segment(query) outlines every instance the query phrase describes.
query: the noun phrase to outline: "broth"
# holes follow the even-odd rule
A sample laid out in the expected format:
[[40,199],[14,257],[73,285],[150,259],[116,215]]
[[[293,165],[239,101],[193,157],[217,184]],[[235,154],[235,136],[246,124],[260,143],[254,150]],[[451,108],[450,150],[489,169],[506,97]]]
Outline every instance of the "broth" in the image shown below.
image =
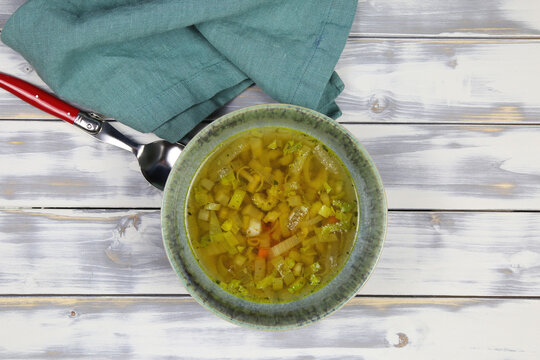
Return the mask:
[[335,276],[346,260],[353,245],[358,224],[359,210],[355,189],[348,171],[334,153],[318,140],[300,131],[276,127],[263,127],[238,134],[221,145],[205,160],[195,177],[189,192],[186,213],[186,221],[191,248],[196,258],[209,277],[230,293],[252,301],[278,303],[298,299],[319,289]]

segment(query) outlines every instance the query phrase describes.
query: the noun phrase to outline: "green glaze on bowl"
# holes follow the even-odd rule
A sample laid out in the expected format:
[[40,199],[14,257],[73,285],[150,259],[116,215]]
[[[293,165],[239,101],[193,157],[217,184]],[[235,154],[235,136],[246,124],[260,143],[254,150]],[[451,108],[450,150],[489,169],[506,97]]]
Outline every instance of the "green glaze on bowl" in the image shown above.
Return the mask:
[[[164,245],[171,264],[189,292],[199,303],[223,318],[237,324],[263,329],[284,329],[300,327],[316,321],[337,310],[353,297],[368,278],[380,256],[386,232],[387,218],[386,198],[381,180],[374,164],[363,146],[345,129],[335,121],[315,111],[293,105],[277,104],[251,106],[223,116],[199,132],[186,147],[170,173],[165,189],[162,210],[162,226]],[[229,293],[209,278],[201,268],[190,247],[185,221],[186,203],[191,182],[200,166],[211,152],[224,141],[240,132],[263,126],[273,126],[294,129],[308,134],[318,139],[334,151],[348,169],[356,187],[360,204],[360,223],[357,231],[355,244],[347,261],[339,273],[323,288],[301,299],[285,303],[271,304],[249,301]]]

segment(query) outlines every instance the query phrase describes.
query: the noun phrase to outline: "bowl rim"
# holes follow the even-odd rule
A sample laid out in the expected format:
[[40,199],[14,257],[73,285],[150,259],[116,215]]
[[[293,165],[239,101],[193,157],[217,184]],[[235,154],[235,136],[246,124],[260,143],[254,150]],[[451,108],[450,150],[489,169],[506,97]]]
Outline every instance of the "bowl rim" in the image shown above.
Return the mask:
[[[240,109],[222,116],[198,132],[188,144],[172,169],[166,184],[162,204],[161,219],[162,237],[168,260],[185,287],[196,301],[218,316],[233,323],[259,329],[286,329],[297,328],[314,322],[336,311],[355,295],[362,286],[367,282],[380,258],[385,240],[387,231],[388,211],[386,193],[379,173],[372,159],[360,142],[345,128],[341,124],[314,110],[295,105],[285,104],[261,104]],[[213,288],[214,292],[201,288],[197,278],[188,272],[175,250],[171,246],[170,242],[178,241],[181,236],[178,232],[178,213],[184,211],[176,206],[179,191],[173,191],[175,174],[178,174],[186,158],[199,141],[209,136],[215,131],[219,131],[230,122],[248,113],[269,110],[279,110],[299,112],[303,116],[313,117],[314,121],[321,120],[342,136],[346,136],[357,152],[367,164],[374,183],[370,183],[381,198],[373,200],[377,206],[379,219],[376,225],[380,232],[375,240],[376,244],[375,252],[369,260],[368,271],[362,273],[366,276],[354,286],[347,286],[347,294],[342,294],[318,313],[308,312],[301,318],[279,320],[279,316],[271,323],[256,320],[257,315],[263,317],[263,312],[272,310],[279,315],[278,307],[283,309],[291,304],[307,303],[316,294],[329,287],[348,265],[351,258],[346,261],[338,274],[319,290],[300,299],[289,302],[274,304],[268,304],[249,301],[231,294],[207,278],[205,284],[209,285],[208,280],[220,289]],[[256,310],[246,315],[238,311],[239,305],[233,302],[251,306]],[[359,251],[356,244],[360,236],[360,226],[358,226],[355,236],[355,241],[351,253]],[[194,176],[208,156],[215,151],[215,147],[209,153],[203,154],[204,158],[193,172]],[[183,192],[188,193],[193,180],[193,176]],[[219,145],[228,139],[235,134],[219,139]],[[254,127],[276,126],[281,127],[287,126],[269,124]],[[360,197],[360,190],[355,182],[357,197]],[[208,277],[203,269],[199,267],[200,271]],[[223,306],[216,307],[216,302]],[[171,219],[174,230],[171,230]],[[185,234],[186,242],[190,242]],[[191,250],[191,246],[187,243],[187,247]],[[349,168],[353,182],[354,178]],[[237,133],[245,131],[240,129]],[[344,274],[342,278],[347,279]],[[225,302],[230,299],[230,303]]]

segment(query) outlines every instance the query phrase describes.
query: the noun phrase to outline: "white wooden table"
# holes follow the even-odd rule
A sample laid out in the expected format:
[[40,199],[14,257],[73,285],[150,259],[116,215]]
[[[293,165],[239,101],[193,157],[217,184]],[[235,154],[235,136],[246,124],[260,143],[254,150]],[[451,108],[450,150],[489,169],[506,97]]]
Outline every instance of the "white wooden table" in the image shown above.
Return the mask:
[[[379,169],[387,191],[389,206],[389,231],[381,259],[369,282],[344,308],[328,318],[304,329],[284,332],[261,332],[238,327],[218,318],[193,301],[170,268],[161,241],[159,214],[162,194],[144,181],[131,154],[101,143],[62,122],[28,106],[6,92],[0,92],[0,359],[50,358],[202,358],[283,359],[323,357],[337,359],[540,359],[540,92],[540,2],[533,0],[361,0],[355,23],[337,69],[347,86],[339,101],[345,115],[339,120],[363,142]],[[29,64],[7,47],[0,43],[0,70],[44,86]],[[258,103],[273,101],[256,88],[251,88],[230,104],[221,113]],[[24,0],[0,0],[0,26]],[[120,126],[127,133],[145,142],[154,138]]]

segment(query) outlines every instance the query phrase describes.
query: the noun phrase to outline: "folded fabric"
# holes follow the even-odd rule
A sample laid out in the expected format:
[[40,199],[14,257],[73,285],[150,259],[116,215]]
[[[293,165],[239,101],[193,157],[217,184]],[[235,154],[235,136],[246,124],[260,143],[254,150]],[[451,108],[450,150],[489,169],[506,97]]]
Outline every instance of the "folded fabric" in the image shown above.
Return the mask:
[[23,55],[52,90],[62,98],[116,119],[142,132],[152,132],[169,141],[177,141],[213,112],[254,83],[276,101],[309,107],[336,118],[341,114],[334,100],[343,89],[343,84],[333,69],[344,47],[356,10],[357,0],[267,0],[263,1],[243,0],[144,0],[86,0],[76,1],[54,0],[30,0],[21,6],[8,21],[2,32],[2,41]]

